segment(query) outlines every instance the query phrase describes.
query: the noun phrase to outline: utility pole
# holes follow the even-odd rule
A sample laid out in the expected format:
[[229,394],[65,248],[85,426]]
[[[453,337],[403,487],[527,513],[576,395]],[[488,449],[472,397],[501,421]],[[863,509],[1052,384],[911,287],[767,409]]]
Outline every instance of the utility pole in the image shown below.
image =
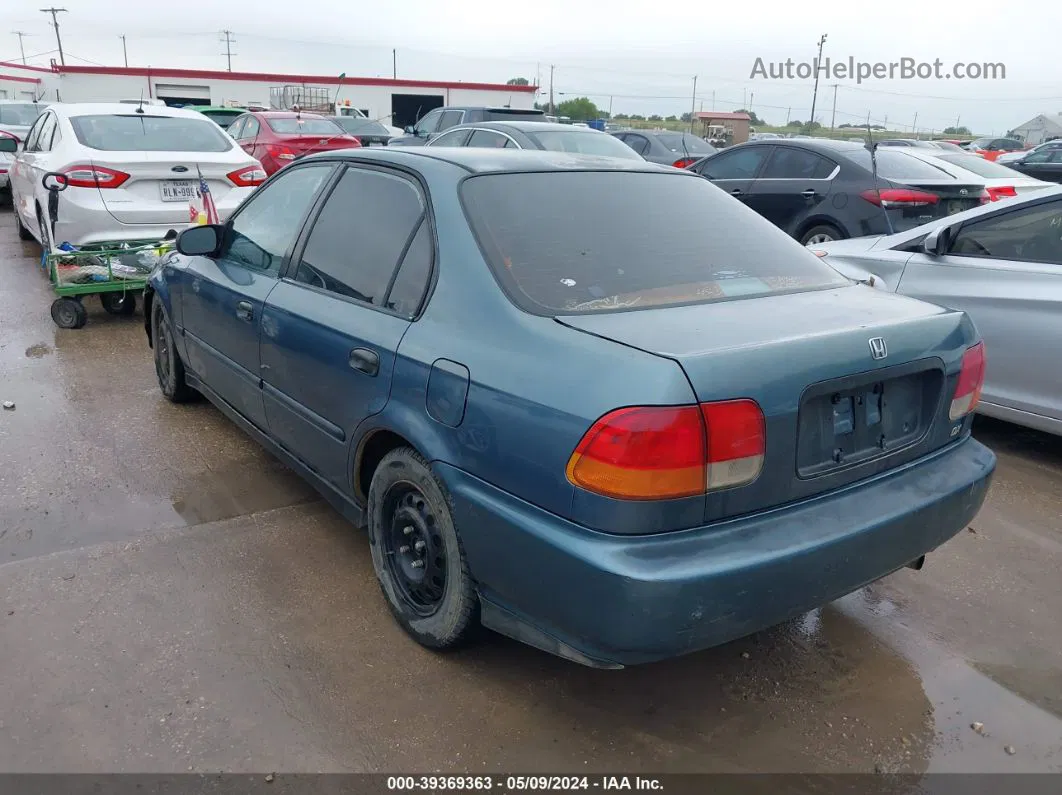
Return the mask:
[[747,111],[747,89],[743,88],[743,94],[742,109]]
[[956,134],[957,134],[961,119],[961,115],[957,116],[955,126],[956,130]]
[[711,109],[714,114],[715,111],[715,95],[716,93],[714,89],[712,92],[712,107]]
[[11,32],[19,38],[19,42],[21,57],[22,64],[26,66],[26,59],[24,49],[23,38],[29,34],[22,31],[13,31]]
[[397,79],[397,51],[395,47],[392,51],[393,59],[393,79]]
[[912,126],[912,133],[914,133],[917,141],[918,137],[917,131],[917,122],[918,114],[919,113],[915,112],[914,119]]
[[52,23],[55,30],[61,65],[65,66],[65,59],[61,41],[59,25],[57,19],[57,14],[68,11],[64,8],[58,8],[52,7],[39,10],[42,12],[51,14],[52,18]]
[[126,34],[122,34],[118,37],[122,40],[123,54],[124,64],[127,69],[128,67],[128,61],[126,43]]
[[613,98],[612,94],[611,96],[610,94],[609,101],[608,116],[611,121],[612,116]]
[[691,99],[690,126],[690,131],[693,135],[695,128],[696,97],[697,75],[693,76],[693,89]]
[[554,101],[554,72],[555,66],[550,64],[549,100],[549,111],[551,116],[556,116]]
[[833,102],[831,120],[831,134],[835,127],[836,107],[838,84],[834,83],[832,86],[834,90],[833,95]]
[[223,40],[226,46],[227,70],[231,73],[231,60],[232,54],[231,47],[234,42],[232,30],[223,30],[222,34],[224,38]]
[[753,115],[754,93],[750,92],[748,105],[747,110],[750,116]]
[[811,110],[811,117],[808,126],[808,132],[812,132],[815,119],[815,111],[817,99],[817,93],[819,81],[819,67],[821,63],[823,47],[827,39],[827,34],[824,33],[818,41],[818,57],[815,63],[815,76],[813,94],[813,100]]

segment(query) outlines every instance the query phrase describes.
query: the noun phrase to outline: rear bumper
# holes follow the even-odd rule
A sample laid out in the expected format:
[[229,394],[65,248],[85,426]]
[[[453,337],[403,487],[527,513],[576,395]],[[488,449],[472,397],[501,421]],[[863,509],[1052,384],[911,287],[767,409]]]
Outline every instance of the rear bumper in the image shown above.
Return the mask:
[[920,461],[830,494],[758,514],[680,532],[631,537],[592,532],[539,509],[447,464],[434,464],[453,497],[455,516],[473,576],[479,584],[485,624],[506,634],[586,664],[610,667],[650,662],[715,646],[782,622],[845,595],[900,568],[942,544],[967,525],[984,501],[996,461],[993,452],[970,437]]

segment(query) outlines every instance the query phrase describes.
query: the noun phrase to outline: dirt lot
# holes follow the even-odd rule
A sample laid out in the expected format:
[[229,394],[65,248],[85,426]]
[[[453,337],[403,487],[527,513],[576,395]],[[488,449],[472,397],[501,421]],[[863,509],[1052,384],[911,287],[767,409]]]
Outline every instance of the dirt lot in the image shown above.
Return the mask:
[[585,669],[495,636],[455,655],[436,656],[412,644],[393,623],[376,585],[364,537],[207,404],[173,407],[159,396],[140,318],[112,318],[89,299],[90,325],[79,331],[59,331],[49,318],[50,289],[37,265],[38,247],[17,242],[8,207],[0,221],[0,399],[17,404],[0,419],[0,772],[16,771],[626,771],[1062,771],[1062,440],[983,420],[975,432],[999,454],[999,471],[987,505],[972,527],[931,556],[922,572],[906,571],[787,625],[727,646],[673,661],[615,672]]

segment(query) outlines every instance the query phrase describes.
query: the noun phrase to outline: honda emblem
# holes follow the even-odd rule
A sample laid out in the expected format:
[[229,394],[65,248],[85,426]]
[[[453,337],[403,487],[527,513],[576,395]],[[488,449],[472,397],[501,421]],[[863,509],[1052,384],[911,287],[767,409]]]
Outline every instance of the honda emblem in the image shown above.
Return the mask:
[[881,337],[874,337],[869,340],[869,344],[871,355],[874,360],[880,360],[886,358],[888,354],[885,340]]

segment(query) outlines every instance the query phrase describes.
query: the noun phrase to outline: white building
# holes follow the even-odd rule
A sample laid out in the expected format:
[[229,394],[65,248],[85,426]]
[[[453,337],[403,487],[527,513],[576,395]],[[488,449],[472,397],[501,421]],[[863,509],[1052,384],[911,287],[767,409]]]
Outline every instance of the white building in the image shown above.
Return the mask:
[[1025,144],[1036,145],[1048,139],[1062,136],[1062,114],[1040,114],[1027,122],[1012,129],[1021,139]]
[[158,99],[170,104],[260,106],[270,108],[271,89],[285,86],[295,86],[327,93],[339,103],[362,110],[366,116],[400,128],[412,124],[431,109],[442,106],[508,106],[516,108],[532,108],[537,87],[498,84],[394,79],[215,71],[138,67],[53,66],[49,69],[0,61],[0,99],[29,99],[35,94],[45,102],[93,102],[135,99]]

